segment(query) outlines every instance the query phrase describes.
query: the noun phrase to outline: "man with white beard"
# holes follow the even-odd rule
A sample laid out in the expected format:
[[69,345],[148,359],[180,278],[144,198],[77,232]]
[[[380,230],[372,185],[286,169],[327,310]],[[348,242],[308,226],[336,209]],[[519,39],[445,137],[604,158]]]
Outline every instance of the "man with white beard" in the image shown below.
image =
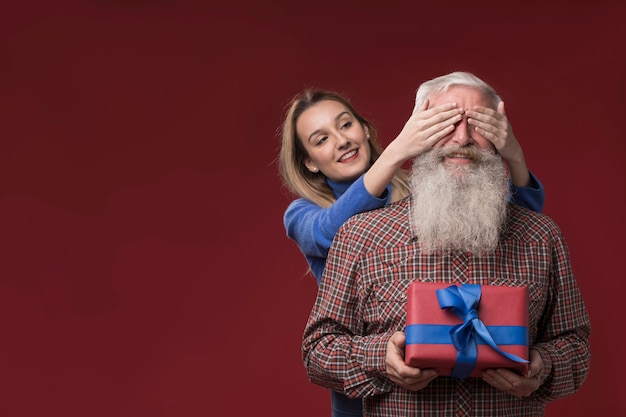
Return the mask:
[[[493,89],[470,73],[452,73],[421,84],[417,94],[416,109],[428,101],[428,108],[452,101],[464,110],[464,117],[450,134],[435,145],[433,149],[415,159],[412,171],[412,196],[387,207],[355,216],[346,222],[334,239],[316,300],[303,336],[303,361],[312,382],[354,397],[363,397],[365,416],[543,416],[547,402],[573,394],[585,380],[589,366],[589,317],[571,269],[567,246],[557,225],[549,218],[508,202],[507,169],[490,140],[495,136],[483,122],[484,112],[475,111],[479,106],[504,114],[503,104]],[[522,376],[509,369],[488,369],[478,378],[457,379],[449,376],[438,376],[434,370],[413,368],[404,364],[406,290],[413,281],[511,286],[527,286],[529,290],[529,373]]]
[[[431,251],[442,249],[465,251],[476,253],[492,252],[495,248],[506,216],[507,204],[507,172],[502,160],[490,150],[480,150],[475,145],[457,146],[450,145],[438,148],[419,156],[414,162],[411,177],[411,186],[413,199],[412,214],[413,227],[422,244],[422,249]],[[444,162],[449,159],[463,163]]]

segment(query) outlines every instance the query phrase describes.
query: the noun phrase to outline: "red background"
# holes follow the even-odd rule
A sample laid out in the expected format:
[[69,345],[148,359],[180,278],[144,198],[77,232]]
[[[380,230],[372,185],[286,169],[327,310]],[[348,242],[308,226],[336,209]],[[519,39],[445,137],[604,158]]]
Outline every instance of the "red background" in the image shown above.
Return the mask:
[[517,5],[499,1],[402,2],[326,1],[224,2],[218,5],[202,1],[27,1],[2,6],[0,24],[0,414],[8,416],[328,416],[329,393],[308,382],[300,358],[300,337],[317,289],[296,246],[283,235],[282,214],[291,198],[281,184],[275,163],[279,143],[277,133],[288,98],[305,87],[316,86],[343,91],[380,129],[385,144],[398,133],[412,110],[414,91],[423,80],[456,70],[473,71],[500,91],[531,168],[541,178],[547,191],[545,212],[559,223],[570,245],[572,262],[593,320],[591,376],[578,394],[549,405],[548,416],[620,415],[626,411],[623,354],[625,339],[618,312],[626,286],[622,267],[625,234],[624,129],[626,70],[624,7],[617,1],[525,1]]

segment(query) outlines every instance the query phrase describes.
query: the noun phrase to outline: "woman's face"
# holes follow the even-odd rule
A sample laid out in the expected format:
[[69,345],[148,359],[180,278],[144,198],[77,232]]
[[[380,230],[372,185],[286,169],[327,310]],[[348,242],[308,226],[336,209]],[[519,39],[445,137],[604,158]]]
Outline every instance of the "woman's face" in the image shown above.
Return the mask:
[[371,153],[369,142],[369,134],[354,116],[343,104],[333,100],[325,100],[317,103],[303,112],[297,120],[296,131],[308,155],[305,161],[306,168],[313,172],[321,172],[329,179],[336,182],[350,182],[355,180],[369,169]]

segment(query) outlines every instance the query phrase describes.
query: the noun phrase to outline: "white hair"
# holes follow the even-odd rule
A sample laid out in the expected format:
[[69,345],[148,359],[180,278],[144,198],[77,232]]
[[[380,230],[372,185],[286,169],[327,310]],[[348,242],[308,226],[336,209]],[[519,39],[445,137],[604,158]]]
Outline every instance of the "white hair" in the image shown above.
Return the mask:
[[501,99],[493,88],[476,76],[470,73],[458,71],[432,79],[421,84],[417,91],[416,96],[415,105],[413,110],[413,114],[423,105],[427,98],[434,94],[445,92],[452,86],[464,86],[477,89],[483,92],[493,104],[496,109]]

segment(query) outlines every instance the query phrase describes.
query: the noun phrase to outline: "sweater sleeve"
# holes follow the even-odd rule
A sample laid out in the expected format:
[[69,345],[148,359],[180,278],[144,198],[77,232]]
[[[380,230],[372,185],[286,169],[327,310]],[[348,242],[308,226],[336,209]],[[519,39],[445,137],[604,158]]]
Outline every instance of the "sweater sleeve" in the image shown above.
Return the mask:
[[365,187],[362,176],[360,176],[333,205],[327,208],[323,208],[305,199],[298,199],[292,202],[287,209],[283,218],[287,236],[294,240],[305,256],[326,257],[334,237],[341,225],[348,219],[354,215],[362,212],[379,208],[385,206],[390,200],[390,193],[387,189],[380,198],[371,195]]
[[545,194],[543,186],[536,176],[531,172],[529,172],[530,176],[530,185],[526,187],[518,187],[514,185],[509,181],[510,197],[511,201],[521,206],[539,213],[541,213],[543,209],[545,198]]

